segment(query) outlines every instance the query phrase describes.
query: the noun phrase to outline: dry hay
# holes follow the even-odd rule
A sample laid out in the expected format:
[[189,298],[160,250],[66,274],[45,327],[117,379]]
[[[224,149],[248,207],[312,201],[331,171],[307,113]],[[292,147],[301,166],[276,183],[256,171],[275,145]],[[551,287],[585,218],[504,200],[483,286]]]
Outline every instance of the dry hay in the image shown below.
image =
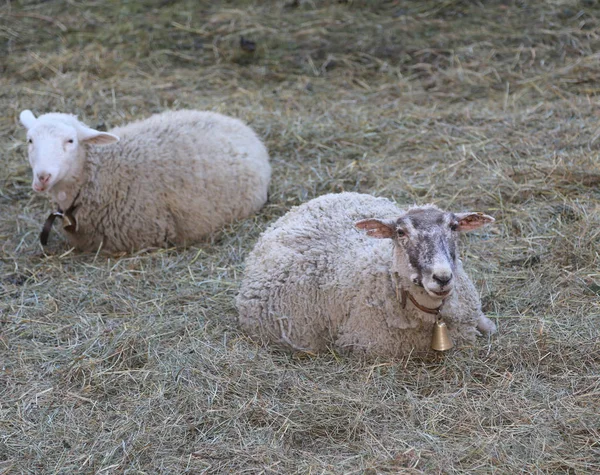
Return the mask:
[[[8,2],[0,5],[0,144],[3,160],[0,175],[0,473],[418,473],[467,472],[588,473],[600,470],[600,296],[600,188],[598,99],[600,72],[600,11],[595,1],[507,2],[300,1],[270,2],[147,1],[113,2]],[[331,354],[305,358],[256,346],[237,329],[233,302],[246,255],[262,229],[292,206],[321,194],[350,189],[394,198],[401,203],[433,202],[448,208],[484,210],[498,218],[494,227],[464,239],[463,256],[481,292],[486,312],[499,323],[499,335],[436,358],[373,362]],[[145,252],[123,257],[72,253],[56,233],[45,252],[36,239],[50,204],[32,193],[18,113],[21,109],[74,111],[91,125],[107,128],[166,108],[208,108],[243,118],[265,138],[275,164],[270,203],[258,216],[228,227],[210,242],[190,248]],[[253,52],[240,48],[240,36],[257,44]]]

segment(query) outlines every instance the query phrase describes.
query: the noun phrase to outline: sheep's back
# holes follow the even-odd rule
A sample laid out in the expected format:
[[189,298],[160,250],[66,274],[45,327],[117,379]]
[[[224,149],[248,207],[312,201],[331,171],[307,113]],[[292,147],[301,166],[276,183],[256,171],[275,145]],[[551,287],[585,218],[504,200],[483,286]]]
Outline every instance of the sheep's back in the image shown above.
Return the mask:
[[170,194],[170,207],[189,215],[181,216],[182,225],[188,225],[193,222],[210,231],[219,227],[224,222],[229,222],[259,210],[266,201],[271,172],[267,150],[252,129],[240,121],[214,112],[185,110],[165,112],[114,130],[122,139],[122,150],[128,150],[121,157],[122,163],[134,158],[136,171],[147,167],[148,179],[158,179],[163,191]]
[[311,243],[310,249],[320,252],[331,252],[332,246],[362,246],[366,242],[377,241],[372,238],[367,237],[365,232],[355,228],[355,222],[368,218],[387,218],[401,215],[401,210],[390,200],[369,195],[350,192],[343,193],[324,195],[293,208],[269,227],[261,237],[261,241],[276,239],[292,247],[301,248],[307,241]]

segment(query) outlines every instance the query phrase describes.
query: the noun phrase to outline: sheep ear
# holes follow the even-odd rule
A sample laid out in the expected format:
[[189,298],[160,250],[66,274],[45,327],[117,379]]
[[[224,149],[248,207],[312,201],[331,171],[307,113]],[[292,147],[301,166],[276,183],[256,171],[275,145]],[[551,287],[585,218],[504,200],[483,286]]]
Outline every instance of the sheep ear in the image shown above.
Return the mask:
[[488,215],[482,213],[476,212],[468,212],[466,213],[456,213],[455,215],[458,220],[458,230],[464,232],[474,230],[479,228],[487,224],[494,222],[495,220],[494,218]]
[[108,133],[95,130],[88,127],[79,127],[79,137],[80,141],[86,144],[101,145],[106,145],[115,143],[120,140],[118,136]]
[[384,220],[372,218],[356,222],[355,225],[358,229],[366,230],[368,236],[378,238],[392,238],[395,234],[397,223],[396,219],[390,219]]
[[36,118],[33,113],[29,110],[25,110],[20,113],[19,118],[19,119],[21,123],[25,128],[29,130],[35,123],[37,119]]

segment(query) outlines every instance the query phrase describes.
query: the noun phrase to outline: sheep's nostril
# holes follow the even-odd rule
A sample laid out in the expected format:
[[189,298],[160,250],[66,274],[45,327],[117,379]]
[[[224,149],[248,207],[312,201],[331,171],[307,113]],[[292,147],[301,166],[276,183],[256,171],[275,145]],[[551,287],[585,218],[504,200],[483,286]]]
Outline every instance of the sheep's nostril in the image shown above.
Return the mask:
[[38,177],[38,181],[42,184],[47,184],[51,176],[51,174],[47,173],[40,173],[36,176]]
[[432,277],[436,282],[442,286],[446,285],[450,282],[452,278],[452,273],[447,273],[449,274],[433,274]]

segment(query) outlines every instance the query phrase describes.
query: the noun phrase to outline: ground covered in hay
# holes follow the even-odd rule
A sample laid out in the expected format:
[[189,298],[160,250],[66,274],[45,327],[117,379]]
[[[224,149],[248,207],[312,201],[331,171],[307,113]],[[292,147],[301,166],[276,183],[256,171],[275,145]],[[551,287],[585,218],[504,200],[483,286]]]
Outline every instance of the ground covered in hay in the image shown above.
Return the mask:
[[[600,470],[600,98],[600,7],[596,1],[331,1],[309,0],[216,2],[188,0],[7,2],[0,5],[0,299],[0,473],[358,473],[547,472],[586,473]],[[464,238],[462,256],[482,295],[485,312],[499,324],[499,335],[441,357],[371,362],[333,354],[311,357],[282,353],[258,346],[237,329],[234,302],[246,255],[265,226],[294,205],[322,194],[344,190],[372,193],[407,203],[434,203],[453,210],[480,210],[496,216],[496,225]],[[170,108],[207,108],[240,117],[257,130],[271,151],[274,170],[270,202],[258,216],[229,227],[209,242],[186,249],[155,250],[125,257],[75,253],[55,233],[46,251],[37,243],[41,224],[52,207],[43,197],[33,195],[19,113],[23,109],[75,112],[92,127],[108,128]]]

